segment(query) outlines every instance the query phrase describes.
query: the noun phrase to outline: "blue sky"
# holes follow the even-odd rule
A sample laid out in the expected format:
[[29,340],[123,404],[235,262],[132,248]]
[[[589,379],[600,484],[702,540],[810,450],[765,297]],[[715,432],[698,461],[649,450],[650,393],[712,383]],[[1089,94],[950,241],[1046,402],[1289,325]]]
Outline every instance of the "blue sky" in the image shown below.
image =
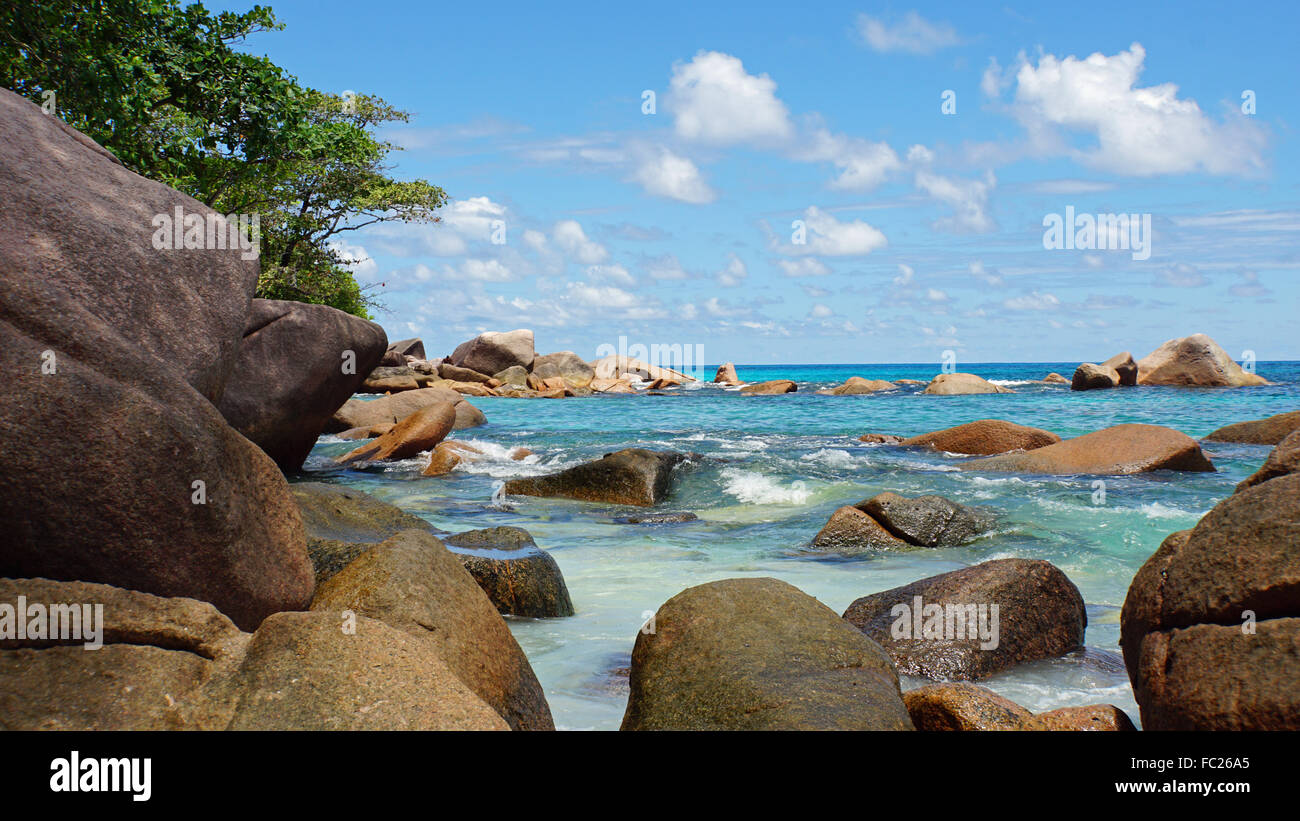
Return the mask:
[[[1298,12],[1292,4],[1137,4],[709,4],[515,4],[271,2],[286,28],[246,43],[319,90],[376,94],[413,114],[410,125],[385,132],[398,145],[395,174],[442,185],[454,199],[439,225],[377,227],[347,237],[362,282],[383,282],[381,322],[393,338],[421,335],[434,356],[479,331],[532,327],[540,351],[570,349],[592,358],[598,345],[628,342],[699,345],[712,363],[938,362],[949,349],[962,361],[1097,361],[1125,348],[1141,357],[1168,338],[1206,331],[1236,357],[1249,348],[1260,360],[1300,359],[1295,310],[1300,301],[1300,163],[1296,162]],[[1125,249],[1044,249],[1044,218],[1071,208],[1078,214],[1150,214],[1149,259]],[[506,228],[504,245],[491,241],[496,219]],[[1243,112],[1243,91],[1254,91],[1254,114]],[[645,91],[654,91],[655,113],[643,113]],[[943,111],[945,91],[953,91],[955,114]]]

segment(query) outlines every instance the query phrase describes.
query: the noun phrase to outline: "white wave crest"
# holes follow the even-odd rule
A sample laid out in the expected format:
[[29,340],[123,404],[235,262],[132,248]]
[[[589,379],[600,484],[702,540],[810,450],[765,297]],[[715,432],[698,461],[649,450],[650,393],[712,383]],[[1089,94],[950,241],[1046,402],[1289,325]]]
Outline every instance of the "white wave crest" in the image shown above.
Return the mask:
[[812,494],[803,481],[796,481],[787,486],[782,486],[777,480],[761,473],[732,468],[722,470],[721,476],[725,482],[724,492],[747,504],[802,504],[810,498]]

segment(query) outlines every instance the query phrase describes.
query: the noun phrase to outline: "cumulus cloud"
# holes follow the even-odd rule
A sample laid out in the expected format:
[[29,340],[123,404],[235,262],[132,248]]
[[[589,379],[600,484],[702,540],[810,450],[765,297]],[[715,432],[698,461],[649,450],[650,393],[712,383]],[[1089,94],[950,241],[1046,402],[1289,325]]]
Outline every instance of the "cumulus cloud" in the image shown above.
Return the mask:
[[859,256],[868,254],[888,244],[885,234],[863,220],[842,221],[814,206],[809,206],[802,218],[804,238],[802,245],[793,240],[779,247],[780,252],[790,255],[848,256]]
[[[1262,153],[1267,140],[1262,128],[1241,114],[1229,113],[1223,122],[1212,121],[1194,100],[1178,98],[1178,86],[1172,83],[1138,87],[1146,52],[1140,43],[1133,43],[1128,50],[1109,56],[1097,52],[1084,59],[1043,55],[1036,66],[1022,56],[1015,74],[1015,92],[1011,110],[1037,145],[1063,151],[1098,169],[1134,176],[1145,176],[1202,171],[1212,174],[1228,174],[1261,169],[1265,165]],[[1088,135],[1096,139],[1095,147],[1076,149],[1061,141],[1061,132]],[[982,84],[986,91],[1000,90],[996,64],[991,64]]]
[[813,305],[810,311],[809,316],[813,318],[826,318],[834,315],[834,311],[824,304],[819,303]]
[[874,142],[860,138],[834,134],[824,129],[816,129],[804,140],[804,144],[792,152],[796,159],[809,162],[829,162],[840,170],[839,176],[831,183],[831,187],[847,190],[866,190],[874,187],[886,179],[890,173],[900,169],[902,165],[896,152],[886,143]]
[[1054,294],[1035,291],[1030,294],[1007,299],[1002,303],[1005,308],[1016,311],[1043,311],[1057,309],[1060,305],[1060,301]]
[[673,152],[665,147],[660,146],[642,152],[642,156],[632,176],[648,193],[692,204],[701,204],[711,202],[716,198],[716,194],[705,182],[698,167],[689,159]]
[[675,131],[681,138],[719,144],[786,139],[794,132],[787,107],[775,94],[776,84],[767,74],[753,75],[747,73],[740,58],[715,51],[700,51],[690,62],[674,64],[667,104],[674,117]]
[[824,276],[832,273],[830,269],[820,261],[811,257],[805,257],[800,259],[790,260],[782,259],[775,262],[787,277],[794,277]]
[[866,14],[859,14],[857,20],[857,29],[862,38],[873,50],[884,53],[904,53],[920,55],[927,55],[962,42],[954,29],[950,24],[927,21],[914,11],[909,11],[902,19],[892,23]]
[[568,257],[577,262],[588,265],[602,263],[608,256],[608,251],[603,245],[588,238],[580,224],[574,220],[562,220],[556,224],[552,232],[553,241]]
[[933,199],[951,206],[954,212],[952,217],[938,220],[934,227],[961,233],[987,233],[997,226],[988,212],[989,193],[996,187],[996,178],[990,170],[983,179],[963,179],[946,177],[924,169],[917,171],[915,178],[916,187]]
[[1160,270],[1157,275],[1156,285],[1185,288],[1203,287],[1210,282],[1199,269],[1194,266],[1184,263],[1175,263]]
[[374,278],[378,273],[377,263],[370,257],[364,246],[357,244],[352,244],[342,240],[336,240],[328,243],[328,247],[337,252],[344,261],[343,265],[351,271],[358,279],[365,280]]
[[746,264],[734,253],[729,255],[727,264],[716,276],[718,283],[723,287],[735,287],[743,283],[748,275]]

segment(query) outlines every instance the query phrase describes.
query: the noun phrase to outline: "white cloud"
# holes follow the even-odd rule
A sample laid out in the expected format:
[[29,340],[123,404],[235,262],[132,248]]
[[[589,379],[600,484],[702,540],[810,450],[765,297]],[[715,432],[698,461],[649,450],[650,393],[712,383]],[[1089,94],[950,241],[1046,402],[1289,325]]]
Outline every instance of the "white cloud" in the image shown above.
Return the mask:
[[1156,284],[1165,286],[1185,288],[1201,287],[1206,285],[1210,282],[1199,269],[1194,266],[1184,263],[1176,263],[1165,267],[1158,272]]
[[592,308],[615,309],[625,309],[639,306],[643,302],[640,298],[625,290],[612,286],[603,286],[593,285],[583,282],[570,282],[568,286],[568,295],[575,301],[584,306]]
[[817,259],[810,257],[792,260],[782,259],[775,261],[787,277],[799,277],[824,276],[831,273],[830,269]]
[[1060,300],[1053,294],[1035,291],[1028,295],[1008,299],[1003,302],[1003,306],[1009,310],[1024,311],[1035,311],[1052,310],[1060,306]]
[[675,255],[668,254],[663,256],[650,259],[646,264],[647,273],[656,280],[680,280],[687,279],[688,275]]
[[552,232],[553,241],[570,258],[582,264],[596,264],[604,261],[608,256],[608,250],[599,243],[588,239],[581,225],[576,220],[562,220],[556,224]]
[[378,273],[377,263],[370,257],[365,247],[358,244],[354,245],[342,240],[336,240],[328,243],[328,247],[335,251],[345,260],[344,267],[348,268],[358,278],[364,280],[373,279]]
[[717,273],[716,277],[719,284],[723,287],[735,287],[743,283],[748,275],[747,267],[741,259],[733,253],[729,255],[726,267]]
[[711,202],[716,198],[716,194],[704,181],[698,168],[690,159],[676,154],[664,147],[659,147],[644,152],[642,158],[633,174],[633,179],[641,184],[648,193],[692,204],[701,204]]
[[865,255],[888,245],[887,239],[881,231],[861,220],[843,222],[814,206],[809,206],[802,218],[806,234],[804,244],[789,243],[781,246],[778,250],[791,255],[851,256]]
[[899,264],[900,274],[894,278],[893,283],[895,286],[903,288],[910,286],[914,277],[914,268],[905,264]]
[[861,13],[857,19],[858,31],[867,44],[873,49],[880,52],[897,52],[926,55],[961,42],[952,25],[927,21],[914,11],[909,11],[902,19],[891,25],[878,18]]
[[847,190],[864,190],[873,188],[902,166],[897,154],[888,144],[843,135],[833,134],[824,129],[816,129],[806,140],[806,145],[793,151],[795,158],[806,162],[830,162],[840,169],[840,175],[831,183],[832,187]]
[[627,287],[635,287],[636,281],[632,274],[622,265],[615,264],[613,265],[594,265],[587,268],[588,276],[593,280],[606,282]]
[[1096,138],[1095,149],[1063,149],[1087,164],[1104,170],[1135,176],[1203,171],[1213,174],[1227,174],[1263,168],[1262,151],[1267,140],[1263,129],[1242,115],[1232,114],[1221,124],[1209,119],[1194,100],[1178,98],[1178,87],[1172,83],[1137,88],[1146,53],[1140,43],[1133,43],[1128,50],[1109,56],[1097,52],[1084,59],[1043,55],[1035,66],[1023,57],[1015,76],[1016,88],[1012,110],[1037,145],[1051,145],[1059,141],[1058,130],[1087,134]]
[[993,230],[996,226],[987,209],[989,194],[996,185],[996,179],[990,170],[983,180],[956,179],[942,176],[926,170],[918,170],[915,179],[917,188],[936,200],[952,206],[954,215],[936,222],[935,227],[962,233],[985,233]]
[[1005,283],[1004,279],[996,270],[987,270],[982,261],[976,261],[969,264],[969,272],[979,281],[991,287],[1002,287]]
[[824,318],[832,316],[834,313],[828,306],[820,303],[813,305],[808,316],[814,318]]
[[682,138],[720,144],[787,139],[794,131],[786,105],[775,96],[776,83],[766,74],[756,76],[747,73],[740,58],[714,51],[700,51],[690,62],[674,64],[667,105],[673,114],[676,133]]

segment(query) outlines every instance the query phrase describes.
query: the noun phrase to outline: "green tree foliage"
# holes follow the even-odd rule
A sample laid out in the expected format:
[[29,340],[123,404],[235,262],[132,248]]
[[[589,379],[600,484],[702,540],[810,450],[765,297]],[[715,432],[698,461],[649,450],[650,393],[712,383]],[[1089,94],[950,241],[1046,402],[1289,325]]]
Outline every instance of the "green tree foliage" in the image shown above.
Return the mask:
[[369,95],[336,96],[303,87],[270,60],[235,50],[250,34],[281,29],[270,7],[212,14],[198,3],[182,7],[179,0],[43,0],[34,3],[0,4],[0,84],[38,103],[53,103],[59,116],[109,149],[130,169],[179,189],[223,213],[259,213],[261,221],[262,272],[257,296],[323,303],[366,317],[373,303],[349,271],[350,260],[338,248],[338,235],[385,221],[434,221],[447,196],[440,188],[421,180],[402,182],[389,178],[385,159],[396,147],[374,136],[376,126],[407,120],[408,115]]

